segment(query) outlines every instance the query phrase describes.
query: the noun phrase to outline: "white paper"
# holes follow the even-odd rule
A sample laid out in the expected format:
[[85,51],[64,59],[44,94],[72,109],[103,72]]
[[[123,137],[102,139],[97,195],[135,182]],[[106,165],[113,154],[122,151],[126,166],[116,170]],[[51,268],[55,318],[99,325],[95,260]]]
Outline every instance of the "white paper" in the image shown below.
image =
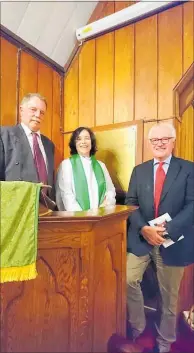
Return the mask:
[[[166,213],[148,222],[151,225],[149,226],[153,226],[162,225],[163,223],[171,221],[172,219],[168,213]],[[166,248],[170,246],[175,243],[173,240],[169,238],[170,239],[166,239],[162,245]],[[183,234],[182,236],[179,237],[178,241],[184,238]],[[167,233],[167,232],[163,234],[165,235],[169,233]]]

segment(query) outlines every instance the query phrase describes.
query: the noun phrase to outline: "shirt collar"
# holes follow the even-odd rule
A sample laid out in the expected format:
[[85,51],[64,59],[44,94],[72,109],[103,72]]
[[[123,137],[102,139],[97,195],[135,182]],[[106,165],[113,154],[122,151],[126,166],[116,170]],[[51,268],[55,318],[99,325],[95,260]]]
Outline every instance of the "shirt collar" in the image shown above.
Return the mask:
[[[162,162],[164,162],[164,164],[168,164],[169,166],[172,156],[172,154]],[[160,161],[155,158],[154,159],[154,165],[161,163],[160,162]]]
[[[21,125],[24,130],[24,131],[27,136],[31,136],[32,132],[27,125],[26,125],[22,122],[21,121]],[[36,132],[40,138],[40,130]]]
[[91,157],[83,156],[79,155],[82,160],[87,161],[91,161]]

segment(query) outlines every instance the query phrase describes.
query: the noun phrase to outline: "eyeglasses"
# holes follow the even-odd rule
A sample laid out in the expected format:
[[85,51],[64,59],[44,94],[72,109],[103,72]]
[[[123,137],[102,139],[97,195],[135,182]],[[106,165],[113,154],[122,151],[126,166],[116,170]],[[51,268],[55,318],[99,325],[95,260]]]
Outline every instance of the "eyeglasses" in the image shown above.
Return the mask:
[[165,137],[158,139],[159,138],[154,138],[150,139],[151,144],[153,145],[157,145],[159,142],[159,140],[162,144],[166,144],[170,141],[169,140],[173,138],[174,137]]
[[28,107],[28,108],[31,112],[35,114],[38,110],[40,112],[40,116],[44,117],[43,116],[45,115],[45,111],[37,109],[36,107]]

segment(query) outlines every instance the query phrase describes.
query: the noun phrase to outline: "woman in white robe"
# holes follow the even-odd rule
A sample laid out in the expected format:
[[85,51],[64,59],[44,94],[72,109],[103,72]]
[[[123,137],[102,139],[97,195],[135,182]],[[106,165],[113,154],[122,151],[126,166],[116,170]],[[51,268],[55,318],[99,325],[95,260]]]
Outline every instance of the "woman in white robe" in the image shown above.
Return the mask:
[[59,210],[74,211],[79,211],[91,209],[95,209],[99,207],[106,206],[115,205],[116,202],[115,197],[116,196],[115,189],[108,171],[104,163],[96,160],[94,156],[97,150],[95,135],[89,128],[81,127],[73,132],[69,144],[71,157],[62,162],[59,167],[56,180],[56,201]]

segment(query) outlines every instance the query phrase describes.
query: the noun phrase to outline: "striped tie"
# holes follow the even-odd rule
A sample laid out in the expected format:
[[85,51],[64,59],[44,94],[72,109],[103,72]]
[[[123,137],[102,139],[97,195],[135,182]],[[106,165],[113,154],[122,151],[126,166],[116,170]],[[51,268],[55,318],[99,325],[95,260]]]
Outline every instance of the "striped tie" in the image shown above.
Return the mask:
[[36,168],[39,181],[46,185],[47,185],[48,179],[47,171],[45,162],[41,151],[39,146],[38,139],[38,134],[36,133],[32,133],[33,141],[34,160],[35,166]]

